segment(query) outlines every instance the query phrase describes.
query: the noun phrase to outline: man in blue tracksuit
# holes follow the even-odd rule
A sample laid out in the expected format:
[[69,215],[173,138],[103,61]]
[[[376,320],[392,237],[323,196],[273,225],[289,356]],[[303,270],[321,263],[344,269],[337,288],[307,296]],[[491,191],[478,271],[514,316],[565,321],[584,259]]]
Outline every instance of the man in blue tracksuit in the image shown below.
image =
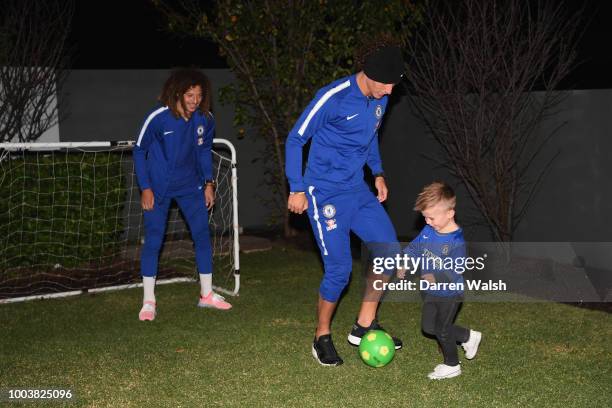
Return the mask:
[[[331,319],[340,296],[348,282],[352,267],[350,244],[351,230],[372,248],[377,247],[376,256],[391,256],[399,250],[395,230],[381,203],[386,200],[388,192],[385,181],[378,146],[378,132],[387,104],[387,97],[403,75],[404,69],[400,48],[384,44],[367,52],[361,64],[363,69],[356,74],[336,81],[320,89],[294,126],[286,141],[286,172],[291,191],[288,201],[288,210],[300,214],[306,209],[323,259],[325,273],[319,289],[318,322],[312,349],[313,355],[321,365],[334,366],[342,364],[331,339]],[[380,328],[375,318],[378,301],[377,297],[374,301],[363,301],[359,315],[348,338],[350,344],[359,345],[361,338],[368,330]],[[375,177],[375,186],[379,195],[373,196],[364,180],[363,168],[366,163]],[[309,139],[311,143],[306,170],[302,175],[302,149]],[[395,338],[396,349],[401,348],[402,342]]]
[[153,320],[156,315],[156,301],[154,292],[155,278],[157,274],[159,253],[163,242],[169,208],[173,199],[177,202],[189,226],[194,243],[197,268],[200,275],[201,291],[198,306],[228,310],[232,306],[212,291],[212,253],[208,225],[208,210],[212,207],[215,198],[211,150],[214,136],[215,124],[210,108],[210,88],[208,78],[198,70],[181,69],[173,72],[164,85],[160,99],[161,105],[147,116],[141,129],[133,151],[136,174],[141,191],[141,205],[144,211],[145,242],[141,252],[141,269],[144,291],[143,306],[139,314],[139,320]]

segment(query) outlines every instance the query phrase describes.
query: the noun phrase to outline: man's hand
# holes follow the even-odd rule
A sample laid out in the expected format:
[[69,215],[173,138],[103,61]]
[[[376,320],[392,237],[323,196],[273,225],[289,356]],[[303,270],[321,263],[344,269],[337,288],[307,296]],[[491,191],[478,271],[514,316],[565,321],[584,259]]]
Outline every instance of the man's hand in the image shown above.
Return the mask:
[[147,189],[142,190],[141,195],[141,205],[142,209],[146,211],[150,211],[153,210],[154,206],[154,195],[153,190],[149,188]]
[[375,186],[378,192],[377,199],[378,197],[379,202],[383,202],[387,199],[388,191],[384,177],[380,176],[375,178]]
[[288,207],[289,211],[298,214],[302,214],[308,207],[308,201],[306,197],[305,193],[295,193],[289,195],[288,202]]
[[211,184],[207,184],[204,191],[204,196],[206,208],[209,210],[214,206],[215,199],[215,195],[214,186]]

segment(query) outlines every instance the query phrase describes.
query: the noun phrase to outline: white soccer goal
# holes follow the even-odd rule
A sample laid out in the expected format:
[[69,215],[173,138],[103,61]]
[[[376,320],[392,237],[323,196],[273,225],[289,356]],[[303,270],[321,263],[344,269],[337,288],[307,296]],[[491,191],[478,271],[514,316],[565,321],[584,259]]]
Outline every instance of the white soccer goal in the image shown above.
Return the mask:
[[[143,238],[142,212],[131,152],[132,142],[72,142],[68,143],[0,143],[0,304],[36,298],[63,296],[141,286],[140,267],[140,251]],[[214,266],[213,282],[217,291],[237,296],[240,285],[236,152],[229,140],[213,139],[213,169],[217,184],[216,202],[209,216]],[[197,279],[193,246],[188,228],[175,205],[171,210],[159,265],[158,284]]]

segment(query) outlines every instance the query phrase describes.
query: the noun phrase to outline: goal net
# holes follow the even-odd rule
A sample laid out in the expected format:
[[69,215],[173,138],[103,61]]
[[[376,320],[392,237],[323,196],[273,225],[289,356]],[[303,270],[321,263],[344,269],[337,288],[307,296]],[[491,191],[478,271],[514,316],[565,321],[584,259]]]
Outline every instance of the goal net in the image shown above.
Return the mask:
[[[90,142],[86,143],[0,143],[0,303],[61,293],[68,294],[136,286],[140,285],[140,255],[144,234],[140,195],[133,164],[131,143]],[[231,143],[223,139],[213,139],[213,170],[217,185],[215,205],[208,215],[214,266],[213,283],[217,290],[229,294],[237,294],[239,289],[239,261],[236,154]],[[193,245],[187,223],[174,203],[170,213],[159,264],[158,283],[197,278]]]

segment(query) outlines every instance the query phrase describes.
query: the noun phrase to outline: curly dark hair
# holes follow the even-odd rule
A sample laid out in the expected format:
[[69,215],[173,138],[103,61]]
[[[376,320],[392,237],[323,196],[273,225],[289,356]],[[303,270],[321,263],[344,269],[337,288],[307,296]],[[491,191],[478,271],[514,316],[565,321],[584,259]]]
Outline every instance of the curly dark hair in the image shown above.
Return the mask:
[[163,86],[159,100],[163,104],[167,106],[173,112],[174,116],[178,118],[180,114],[177,109],[177,105],[183,102],[182,96],[191,88],[196,86],[200,86],[202,90],[202,99],[199,105],[199,110],[205,114],[210,115],[210,102],[211,86],[208,78],[202,71],[192,68],[179,68],[172,71],[170,76],[166,81]]
[[361,71],[363,68],[367,57],[377,50],[390,46],[394,46],[401,47],[401,43],[399,41],[389,34],[384,33],[377,36],[369,38],[363,41],[359,47],[357,47],[354,57],[356,71]]

